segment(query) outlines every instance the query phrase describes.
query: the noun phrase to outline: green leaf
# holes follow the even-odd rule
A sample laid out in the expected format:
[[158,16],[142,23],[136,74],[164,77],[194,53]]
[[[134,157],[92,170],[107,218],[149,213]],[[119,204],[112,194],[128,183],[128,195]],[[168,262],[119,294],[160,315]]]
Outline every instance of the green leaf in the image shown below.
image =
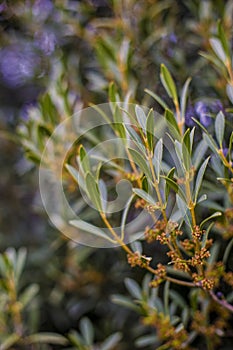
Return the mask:
[[228,97],[232,104],[233,104],[233,86],[231,84],[227,84],[226,90],[227,94]]
[[177,102],[178,101],[176,87],[173,79],[169,71],[165,65],[163,64],[161,64],[161,69],[160,76],[162,83],[168,94],[173,100]]
[[186,201],[186,197],[183,191],[172,178],[170,178],[167,176],[165,176],[161,175],[162,178],[164,178],[168,187],[174,190],[175,194],[176,193],[182,198],[184,202]]
[[85,182],[79,173],[79,171],[72,166],[68,164],[65,165],[66,168],[70,174],[80,187],[86,191],[86,186]]
[[33,299],[38,293],[39,291],[39,286],[36,284],[31,284],[21,294],[19,298],[19,301],[22,303],[23,307],[26,307]]
[[131,190],[138,196],[143,199],[148,203],[154,206],[157,206],[156,201],[147,193],[143,190],[142,189],[134,188]]
[[224,31],[223,28],[221,21],[219,19],[218,24],[218,35],[220,40],[225,53],[228,58],[230,59],[230,52],[229,43],[227,39]]
[[202,228],[206,223],[207,222],[210,220],[212,220],[212,219],[223,215],[222,214],[221,212],[215,212],[215,213],[205,219],[201,222],[200,226],[201,230]]
[[212,136],[211,136],[208,134],[203,134],[203,139],[212,151],[216,154],[218,154],[218,149],[217,145],[213,139]]
[[164,287],[164,314],[167,316],[169,316],[169,298],[170,282],[168,281],[166,281]]
[[107,187],[105,183],[101,178],[98,183],[98,187],[100,192],[101,202],[103,210],[103,212],[106,212],[107,208],[107,204],[108,196]]
[[221,110],[217,115],[216,117],[215,124],[215,133],[219,144],[222,149],[223,138],[224,136],[225,124],[225,118]]
[[122,114],[122,110],[116,105],[115,111],[113,116],[114,122],[113,126],[116,132],[119,136],[121,138],[125,139],[126,137],[126,133],[123,120]]
[[100,211],[102,211],[102,207],[100,193],[98,186],[92,174],[88,172],[86,175],[85,179],[86,187],[89,198],[93,203],[96,209],[97,209]]
[[184,144],[187,149],[188,153],[191,154],[191,149],[190,134],[190,129],[187,129],[183,137],[182,143]]
[[130,246],[133,252],[139,252],[141,255],[143,251],[142,243],[139,241],[135,241],[131,243],[130,242]]
[[143,176],[142,181],[141,179],[142,188],[144,191],[148,193],[149,187],[149,186],[146,176]]
[[27,252],[26,248],[22,247],[18,250],[17,263],[15,267],[15,276],[17,280],[18,282],[19,280],[26,262]]
[[225,66],[219,58],[214,55],[205,53],[206,52],[200,52],[199,54],[204,58],[213,63],[218,70],[223,76],[227,81],[228,76],[227,71]]
[[86,173],[90,171],[90,165],[89,161],[85,148],[81,145],[79,149],[79,154],[81,163],[84,173]]
[[207,196],[208,195],[204,194],[202,196],[197,199],[197,204],[198,204],[206,200],[207,200]]
[[121,239],[124,240],[125,230],[126,221],[129,210],[132,202],[135,196],[134,193],[128,200],[124,208],[121,221]]
[[136,105],[135,110],[136,115],[137,119],[138,122],[142,129],[145,134],[146,130],[146,116],[144,111],[140,106]]
[[146,124],[146,128],[147,140],[149,148],[149,149],[152,153],[154,145],[154,134],[155,124],[153,108],[152,110],[151,108],[147,116]]
[[130,294],[135,298],[140,300],[142,296],[142,293],[140,288],[137,282],[132,279],[128,278],[126,278],[125,281],[125,285]]
[[133,310],[137,312],[140,312],[140,308],[129,298],[122,295],[120,295],[116,294],[118,295],[112,295],[111,297],[111,301],[116,304],[123,306],[129,309]]
[[159,181],[160,176],[160,172],[162,160],[163,152],[163,142],[162,137],[156,144],[154,152],[153,162],[156,175],[157,181]]
[[188,206],[187,208],[186,200],[183,197],[182,199],[177,192],[176,197],[176,202],[181,214],[181,217],[189,227],[192,227],[189,216]]
[[165,112],[165,116],[168,126],[168,127],[170,131],[172,136],[177,140],[181,140],[181,137],[178,125],[174,115],[172,111],[168,109],[166,109]]
[[201,243],[201,247],[203,248],[205,247],[208,240],[209,235],[210,231],[212,228],[214,224],[214,222],[212,222],[208,227],[205,233],[202,238]]
[[200,168],[198,172],[195,185],[194,194],[194,203],[196,203],[198,196],[202,183],[205,171],[210,158],[209,156],[204,162]]
[[110,238],[106,233],[99,228],[82,220],[70,220],[69,223],[73,226],[79,229],[92,234],[100,238],[106,239],[107,240],[113,243],[115,243],[115,241]]
[[210,40],[210,44],[213,50],[220,60],[225,64],[226,60],[226,54],[223,48],[222,44],[220,40],[216,38],[211,38]]
[[100,114],[107,123],[108,125],[114,129],[112,125],[112,121],[111,120],[108,116],[101,108],[94,104],[90,103],[89,105]]
[[49,94],[47,93],[41,98],[40,103],[40,105],[41,113],[45,122],[51,122],[52,126],[56,124],[56,120],[59,118],[57,110]]
[[[170,169],[169,173],[168,171],[167,178],[168,178],[172,180],[173,180],[174,175],[175,171],[175,167],[171,168],[173,169]],[[166,202],[168,199],[169,193],[170,191],[170,187],[168,183],[166,181],[165,192]]]
[[208,146],[204,140],[201,140],[198,144],[195,150],[192,158],[192,162],[195,169],[199,169],[198,168],[200,164],[203,160],[206,152],[208,148]]
[[92,346],[94,339],[94,331],[93,326],[89,319],[86,317],[85,317],[81,319],[80,324],[80,329],[84,339],[86,343],[86,345],[91,346]]
[[184,163],[185,168],[188,172],[190,170],[191,164],[191,152],[190,135],[190,131],[188,128],[184,135],[182,142],[182,155]]
[[137,133],[131,126],[126,124],[125,126],[127,131],[131,138],[134,142],[137,147],[144,153],[146,152],[146,151],[141,139]]
[[122,335],[118,332],[116,333],[115,333],[109,336],[102,344],[100,348],[100,350],[112,350],[116,349],[116,345],[118,344],[122,337]]
[[10,335],[4,340],[3,340],[2,344],[0,346],[0,350],[7,350],[9,349],[20,340],[21,337],[18,334],[14,333]]
[[142,172],[149,178],[152,179],[151,171],[150,170],[145,160],[141,154],[135,150],[130,148],[128,148],[128,150],[135,164],[137,164]]
[[39,333],[28,336],[24,339],[24,340],[27,345],[39,343],[45,343],[61,345],[66,345],[68,344],[68,340],[64,337],[58,334],[54,333],[46,332],[42,332],[44,333]]
[[119,96],[117,92],[116,86],[114,82],[110,82],[109,86],[108,95],[109,98],[109,102],[111,102],[115,103],[119,101]]
[[172,189],[176,192],[174,193],[178,193],[179,189],[179,187],[175,181],[174,182],[173,178],[167,176],[167,177],[165,176],[161,176],[166,180],[167,186],[170,188],[168,189]]
[[190,76],[186,81],[183,87],[181,95],[181,115],[184,119],[185,116],[186,106],[188,95],[188,91],[190,83],[192,79]]
[[169,109],[168,105],[155,93],[148,89],[143,90],[157,101],[155,102],[157,102],[165,109],[163,110]]
[[229,152],[229,158],[232,159],[232,153],[233,139],[233,132],[232,132],[230,137],[229,144],[229,149],[228,154]]
[[135,342],[136,347],[142,348],[147,347],[150,345],[156,346],[155,345],[158,341],[159,343],[159,339],[158,336],[154,335],[146,335],[144,336],[143,336],[137,339]]

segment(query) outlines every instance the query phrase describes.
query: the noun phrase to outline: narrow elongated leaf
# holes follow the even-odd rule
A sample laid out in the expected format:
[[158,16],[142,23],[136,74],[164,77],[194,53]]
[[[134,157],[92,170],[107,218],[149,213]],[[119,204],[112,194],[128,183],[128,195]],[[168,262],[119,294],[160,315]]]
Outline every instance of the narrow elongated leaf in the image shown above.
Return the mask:
[[68,340],[64,337],[61,335],[54,333],[46,332],[42,332],[44,333],[40,333],[34,334],[29,336],[24,339],[26,344],[31,345],[29,344],[41,343],[45,343],[62,345],[66,345],[68,344]]
[[100,350],[112,350],[116,349],[116,345],[118,344],[122,337],[123,336],[119,333],[115,333],[111,335],[102,343],[102,344],[100,348]]
[[130,294],[135,298],[140,300],[142,295],[141,290],[137,282],[132,279],[128,278],[126,278],[125,281],[125,285]]
[[144,111],[140,106],[136,105],[135,110],[136,115],[137,119],[138,122],[142,129],[145,134],[146,130],[146,116]]
[[194,166],[195,169],[197,169],[202,161],[203,161],[205,154],[208,148],[208,146],[204,140],[201,140],[199,144],[197,146],[195,150],[193,155],[192,162]]
[[79,229],[92,234],[100,238],[101,238],[105,239],[111,242],[116,242],[110,238],[104,231],[97,227],[82,220],[72,220],[68,222],[73,226]]
[[224,51],[227,57],[230,58],[230,52],[229,43],[226,37],[221,21],[219,19],[218,24],[218,35]]
[[201,229],[205,224],[205,223],[209,221],[209,220],[213,220],[212,219],[223,215],[222,214],[221,212],[215,212],[215,213],[208,217],[204,220],[201,222],[200,227]]
[[101,108],[94,104],[90,103],[91,108],[92,108],[98,112],[100,114],[110,127],[112,127],[112,129],[114,129],[112,125],[112,121],[111,120],[108,116]]
[[189,86],[192,79],[190,76],[186,81],[183,87],[181,95],[181,115],[184,119],[185,116],[186,106],[187,101],[188,93]]
[[190,134],[189,129],[188,129],[185,134],[183,139],[182,146],[182,156],[185,168],[188,172],[190,170],[191,164],[190,146]]
[[177,101],[177,93],[175,84],[173,79],[169,71],[165,65],[163,64],[161,64],[161,69],[160,76],[162,83],[168,94],[174,101]]
[[157,143],[155,147],[153,160],[154,166],[155,171],[157,180],[159,181],[160,176],[160,172],[162,160],[163,152],[163,142],[162,137]]
[[26,262],[27,252],[26,248],[22,247],[21,247],[18,252],[17,261],[17,263],[15,267],[15,276],[17,280],[18,282],[19,280]]
[[204,194],[199,198],[198,197],[197,204],[202,202],[206,200],[207,200],[207,196],[208,195]]
[[202,183],[205,171],[210,158],[209,156],[204,162],[200,168],[198,172],[195,185],[194,194],[194,202],[196,203],[198,196]]
[[220,60],[224,63],[226,62],[226,54],[223,48],[222,44],[220,40],[216,38],[211,38],[210,40],[210,44],[213,50]]
[[83,179],[79,173],[79,171],[72,166],[68,164],[65,165],[65,166],[68,171],[73,178],[82,189],[86,190],[86,187],[84,179]]
[[19,300],[22,304],[25,307],[29,304],[38,293],[39,291],[39,286],[36,284],[31,284],[30,286],[25,289],[21,295],[20,294]]
[[147,193],[143,190],[142,189],[134,188],[132,189],[135,194],[146,201],[148,203],[154,206],[156,206],[156,201]]
[[232,160],[233,158],[232,159],[232,154],[233,140],[233,132],[232,132],[230,137],[229,144],[229,153],[228,151],[230,160]]
[[219,144],[222,149],[223,138],[224,136],[225,124],[225,118],[221,110],[217,115],[216,117],[215,124],[215,133]]
[[187,129],[183,137],[183,143],[187,149],[188,153],[191,154],[191,149],[190,134],[190,129]]
[[143,90],[157,101],[155,102],[157,102],[165,109],[163,110],[169,109],[168,105],[155,93],[148,89]]
[[111,300],[114,303],[125,307],[129,309],[133,310],[137,312],[140,312],[140,307],[135,304],[131,299],[122,295],[112,295]]
[[154,114],[153,109],[151,109],[148,114],[146,122],[146,132],[148,145],[151,152],[153,151],[154,143],[154,133],[155,125]]
[[80,329],[82,334],[85,341],[88,346],[91,346],[94,340],[94,331],[93,326],[89,319],[86,317],[85,317],[81,319],[80,324]]
[[79,149],[79,154],[81,163],[84,173],[88,173],[86,172],[90,171],[90,165],[86,150],[85,149],[85,148],[81,145]]
[[178,125],[174,115],[172,111],[168,109],[166,109],[165,112],[165,116],[168,126],[169,129],[171,134],[174,138],[175,139],[179,141],[181,140],[181,137]]
[[135,241],[131,243],[130,246],[131,247],[133,252],[139,252],[141,255],[143,251],[142,243],[139,241]]
[[144,153],[146,152],[146,151],[141,139],[137,133],[131,126],[126,124],[125,126],[127,131],[130,136],[131,140],[133,140],[136,146]]
[[131,204],[135,196],[134,193],[129,199],[126,204],[124,208],[123,215],[122,213],[121,226],[121,237],[122,241],[124,239],[125,231],[125,227],[128,214]]
[[114,103],[118,102],[119,98],[119,96],[117,92],[116,86],[114,82],[111,82],[109,85],[108,95],[109,99],[110,102],[114,102]]
[[150,345],[155,345],[157,341],[158,342],[159,342],[159,338],[155,335],[147,335],[143,336],[137,339],[135,342],[136,347],[142,348],[147,347]]
[[226,89],[227,95],[228,97],[232,104],[233,104],[233,86],[229,84],[228,83]]
[[12,348],[13,345],[17,343],[17,341],[19,341],[21,337],[18,334],[14,333],[12,334],[5,339],[0,346],[0,350],[7,350],[11,348]]
[[212,136],[211,136],[208,134],[203,134],[203,139],[212,151],[216,154],[218,154],[218,149],[217,145],[213,139]]
[[176,199],[177,205],[180,211],[181,215],[181,217],[189,227],[192,227],[189,215],[189,211],[187,206],[186,201],[177,194],[176,195]]
[[[167,202],[169,194],[170,191],[170,187],[168,183],[169,182],[166,182],[165,189],[165,197]],[[174,176],[175,171],[175,167],[174,167],[171,169],[170,170],[167,175],[167,178],[171,179],[172,181]]]
[[116,105],[114,114],[113,116],[114,122],[113,126],[116,132],[119,136],[120,137],[124,139],[126,138],[126,133],[124,125],[122,113],[123,113],[121,109]]
[[145,160],[141,154],[135,150],[130,148],[128,148],[128,150],[133,160],[139,167],[144,174],[145,172],[145,176],[146,174],[148,178],[152,179],[151,171],[150,170]]
[[98,186],[92,174],[88,172],[86,175],[85,179],[87,192],[90,200],[91,200],[96,208],[97,209],[100,211],[102,211],[102,209],[100,193]]
[[165,282],[164,291],[164,311],[165,315],[169,316],[169,298],[170,282],[168,281]]
[[161,175],[161,177],[165,179],[166,182],[169,187],[169,188],[173,189],[175,193],[179,195],[183,200],[184,202],[186,201],[186,197],[183,191],[177,184],[173,179],[166,176]]
[[108,197],[107,199],[108,195],[107,188],[105,183],[101,178],[98,183],[99,187],[100,194],[102,207],[104,212],[106,212],[107,208],[107,203]]

